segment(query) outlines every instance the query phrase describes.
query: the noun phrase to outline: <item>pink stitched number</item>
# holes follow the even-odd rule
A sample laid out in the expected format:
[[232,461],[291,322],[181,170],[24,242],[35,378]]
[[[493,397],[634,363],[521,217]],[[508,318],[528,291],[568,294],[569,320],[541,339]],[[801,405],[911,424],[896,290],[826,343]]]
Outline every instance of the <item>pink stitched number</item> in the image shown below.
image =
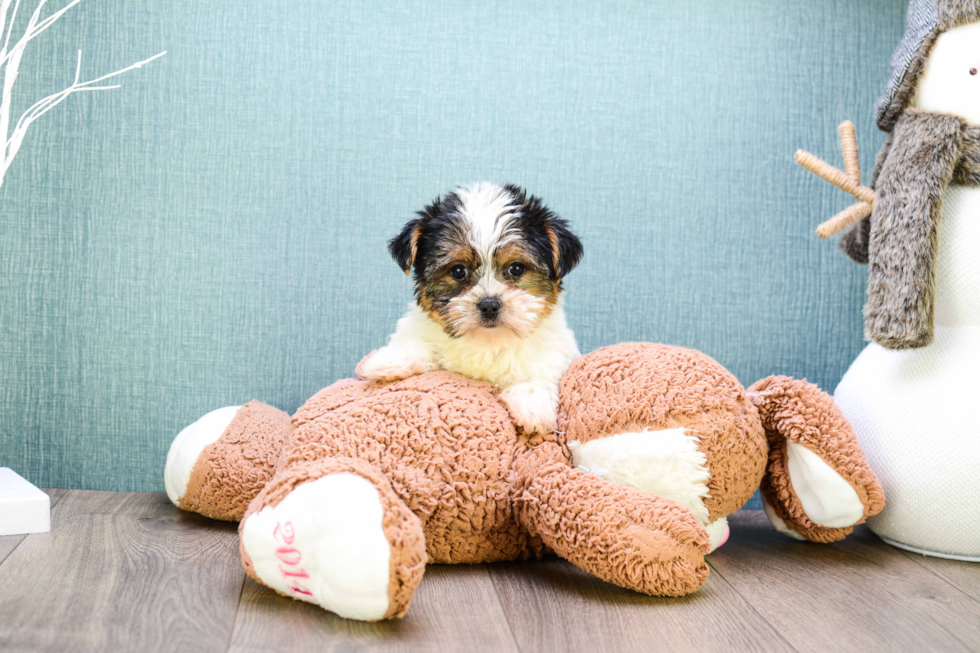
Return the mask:
[[305,570],[293,571],[288,570],[284,568],[281,564],[279,567],[281,572],[284,577],[288,577],[309,578],[309,574]]
[[[304,595],[313,598],[312,592],[298,583],[297,578],[310,578],[309,574],[303,568],[298,568],[302,560],[302,555],[299,550],[291,546],[295,539],[295,531],[290,521],[283,524],[277,523],[273,531],[274,539],[286,545],[276,548],[276,556],[281,562],[279,568],[282,575],[286,580],[293,579],[287,586],[294,593]],[[294,571],[285,567],[296,567]]]
[[298,586],[289,586],[289,589],[296,593],[303,594],[312,597],[312,592],[308,590],[297,585]]
[[297,566],[301,562],[302,554],[297,549],[289,547],[280,547],[276,549],[276,555],[280,560],[280,561],[289,566]]
[[291,522],[287,522],[283,525],[281,525],[277,522],[276,526],[273,532],[273,537],[278,540],[282,535],[281,540],[284,544],[290,545],[293,543],[295,536],[294,530]]

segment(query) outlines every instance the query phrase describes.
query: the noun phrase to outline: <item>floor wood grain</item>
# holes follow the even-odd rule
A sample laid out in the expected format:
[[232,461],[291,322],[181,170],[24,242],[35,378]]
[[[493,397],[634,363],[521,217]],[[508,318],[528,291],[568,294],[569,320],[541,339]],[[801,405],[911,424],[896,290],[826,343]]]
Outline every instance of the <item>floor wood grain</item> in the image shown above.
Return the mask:
[[521,651],[719,651],[791,651],[786,641],[720,578],[713,578],[695,594],[678,598],[649,597],[606,583],[555,557],[536,562],[490,565],[490,571]]
[[907,551],[901,551],[904,556],[940,577],[951,585],[957,588],[976,601],[980,602],[980,563],[945,559],[927,556]]
[[980,605],[957,588],[905,556],[903,552],[880,541],[863,525],[844,541],[828,545],[798,542],[774,533],[763,512],[749,511],[731,516],[732,533],[729,542],[712,556],[711,566],[798,651],[863,651],[895,650],[916,651],[980,651]]
[[467,566],[429,566],[404,619],[377,623],[365,623],[345,620],[309,604],[282,597],[249,579],[246,584],[229,650],[239,652],[282,650],[352,651],[430,651],[505,652],[518,650],[485,565]]
[[211,521],[177,511],[164,495],[73,491],[66,494],[52,510],[52,532],[27,536],[0,568],[0,650],[75,651],[215,651],[224,649],[230,635],[244,576],[237,554],[238,542],[236,526]]
[[705,586],[692,596],[676,599],[646,597],[609,585],[554,557],[539,562],[429,567],[406,619],[375,624],[347,621],[311,605],[285,598],[246,578],[240,564],[236,527],[178,511],[162,494],[53,491],[52,532],[0,540],[0,651],[267,651],[271,650],[532,652],[659,651],[980,651],[980,565],[923,557],[886,546],[862,526],[846,541],[826,546],[792,541],[776,533],[760,511],[733,515],[729,543],[708,558],[712,572]]

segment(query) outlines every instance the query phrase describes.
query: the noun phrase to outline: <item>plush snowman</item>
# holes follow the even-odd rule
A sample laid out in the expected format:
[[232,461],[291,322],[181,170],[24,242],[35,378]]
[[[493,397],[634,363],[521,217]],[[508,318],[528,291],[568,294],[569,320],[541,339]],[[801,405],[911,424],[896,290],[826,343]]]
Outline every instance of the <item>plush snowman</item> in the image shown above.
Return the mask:
[[835,391],[835,400],[856,431],[888,498],[884,511],[868,522],[873,531],[889,544],[928,555],[980,561],[980,419],[971,412],[980,402],[980,0],[912,0],[908,10],[906,33],[891,62],[891,81],[877,108],[877,123],[890,135],[877,160],[870,189],[848,187],[841,171],[824,172],[797,156],[800,163],[860,197],[858,190],[870,192],[870,201],[849,209],[851,218],[870,213],[844,236],[841,248],[855,260],[869,263],[868,298],[864,311],[866,339],[871,342],[852,365]]

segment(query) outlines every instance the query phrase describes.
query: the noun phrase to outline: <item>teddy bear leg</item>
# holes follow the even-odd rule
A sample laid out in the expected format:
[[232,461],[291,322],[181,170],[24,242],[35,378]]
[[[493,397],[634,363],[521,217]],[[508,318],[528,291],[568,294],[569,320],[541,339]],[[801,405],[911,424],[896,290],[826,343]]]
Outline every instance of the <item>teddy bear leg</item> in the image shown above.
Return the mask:
[[691,511],[678,503],[634,488],[610,482],[591,473],[569,467],[558,451],[549,456],[549,445],[540,445],[518,466],[523,478],[519,484],[522,490],[517,504],[521,523],[557,554],[584,570],[606,581],[647,594],[663,596],[680,596],[695,592],[707,578],[708,570],[704,557],[709,548],[709,537],[699,520]]
[[705,499],[709,497],[710,474],[706,457],[699,448],[697,434],[684,428],[615,433],[585,443],[569,442],[573,465],[608,481],[629,487],[676,502],[691,511],[709,534],[711,552],[728,540],[728,521],[723,517],[711,521]]
[[164,473],[165,486],[169,498],[177,507],[217,519],[238,522],[250,502],[272,476],[289,429],[290,416],[282,411],[257,401],[253,401],[243,406],[231,406],[210,412],[186,428],[176,437],[169,450]]
[[749,395],[760,412],[770,448],[767,469],[761,487],[764,510],[776,529],[797,539],[825,542],[841,540],[852,531],[853,527],[884,508],[884,496],[880,485],[868,466],[855,434],[850,425],[828,395],[812,384],[784,377],[770,377],[758,382],[749,389]]
[[284,595],[312,603],[346,618],[373,621],[403,616],[422,577],[427,559],[422,523],[397,495],[382,473],[364,461],[347,458],[332,458],[304,462],[279,472],[251,504],[239,527],[243,563],[250,577]]

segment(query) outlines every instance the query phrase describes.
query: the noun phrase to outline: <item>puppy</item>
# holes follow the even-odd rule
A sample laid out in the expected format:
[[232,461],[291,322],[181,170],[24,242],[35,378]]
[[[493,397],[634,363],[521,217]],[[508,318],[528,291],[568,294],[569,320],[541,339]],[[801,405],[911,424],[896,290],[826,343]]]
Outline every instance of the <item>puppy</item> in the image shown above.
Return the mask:
[[526,433],[547,433],[555,429],[559,382],[573,360],[580,355],[572,331],[567,327],[562,305],[562,278],[577,265],[584,251],[578,238],[568,230],[567,223],[518,186],[483,183],[458,189],[430,204],[389,243],[389,252],[406,274],[414,273],[416,299],[385,346],[362,363],[357,373],[366,380],[393,381],[438,368],[497,385],[515,423]]

